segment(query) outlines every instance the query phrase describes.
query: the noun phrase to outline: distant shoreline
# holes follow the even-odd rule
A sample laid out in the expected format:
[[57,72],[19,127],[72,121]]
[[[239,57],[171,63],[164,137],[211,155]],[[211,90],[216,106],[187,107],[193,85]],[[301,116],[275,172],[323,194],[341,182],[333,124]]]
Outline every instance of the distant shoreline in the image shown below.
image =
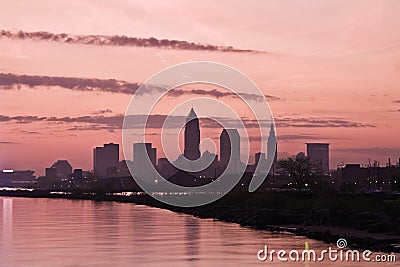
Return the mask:
[[291,223],[291,218],[298,217],[298,215],[290,212],[270,209],[250,208],[237,207],[232,205],[223,205],[215,203],[199,207],[186,208],[171,206],[160,202],[148,195],[144,194],[126,196],[122,195],[71,194],[55,194],[48,191],[35,190],[31,191],[18,190],[14,191],[8,190],[0,190],[0,196],[34,198],[46,198],[59,199],[80,200],[103,201],[130,203],[149,206],[186,214],[192,215],[199,218],[210,218],[225,222],[236,223],[242,226],[249,227],[260,230],[277,231],[284,231],[329,243],[335,243],[340,238],[345,238],[350,246],[354,248],[367,249],[374,251],[391,252],[400,253],[400,236],[389,235],[384,233],[370,233],[366,231],[359,231],[342,227],[319,225],[303,225],[297,222]]

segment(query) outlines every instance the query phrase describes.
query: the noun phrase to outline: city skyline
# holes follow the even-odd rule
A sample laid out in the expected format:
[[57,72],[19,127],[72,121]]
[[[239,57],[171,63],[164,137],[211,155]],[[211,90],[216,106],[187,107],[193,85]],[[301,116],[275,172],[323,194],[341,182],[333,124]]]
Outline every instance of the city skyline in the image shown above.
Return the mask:
[[261,263],[276,265],[357,266],[362,262],[375,266],[400,266],[400,115],[400,0],[219,0],[186,1],[100,0],[0,0],[0,217],[0,266],[255,266]]
[[[120,161],[119,158],[119,144],[107,143],[102,146],[98,146],[93,149],[93,168],[86,171],[92,171],[95,178],[105,178],[135,175],[145,176],[153,171],[147,168],[156,168],[164,178],[168,178],[179,171],[183,171],[187,168],[199,168],[199,171],[193,171],[193,175],[199,175],[204,178],[215,178],[221,174],[225,169],[236,172],[236,164],[244,164],[241,160],[241,138],[237,129],[233,128],[223,128],[219,137],[219,149],[218,153],[211,153],[207,150],[200,152],[200,137],[201,129],[199,125],[199,119],[195,111],[193,106],[192,106],[185,120],[184,128],[184,148],[182,152],[175,160],[157,156],[157,148],[152,146],[153,144],[149,142],[137,142],[132,144],[132,159],[124,158]],[[355,168],[353,166],[363,167],[363,164],[347,164],[338,165],[337,169],[331,168],[329,164],[330,160],[329,143],[305,143],[307,153],[301,151],[288,157],[302,157],[307,156],[313,163],[314,167],[320,170],[322,174],[327,175],[333,172],[339,172],[343,169]],[[274,123],[271,123],[267,143],[266,152],[256,152],[254,155],[254,162],[249,161],[245,170],[253,173],[259,164],[260,171],[267,175],[266,168],[269,162],[277,163],[278,144],[276,140],[275,127]],[[51,167],[45,168],[45,177],[52,179],[62,179],[74,173],[73,177],[77,176],[82,177],[82,169],[75,169],[72,173],[72,165],[65,159],[58,159]],[[8,169],[4,169],[2,173],[26,172],[31,175],[34,173],[30,170],[25,171]],[[388,158],[387,167],[396,166],[400,167],[400,156],[399,161],[393,165],[391,163],[391,158]],[[375,160],[373,166],[375,167],[386,167]],[[203,157],[215,157],[211,160]],[[368,166],[372,166],[369,158]],[[233,163],[229,162],[231,156]],[[204,164],[208,159],[209,163]]]
[[[255,81],[267,98],[275,119],[280,153],[279,158],[305,150],[304,142],[330,143],[330,166],[336,166],[342,162],[367,164],[369,158],[385,163],[389,157],[396,159],[400,153],[397,134],[400,130],[398,121],[400,100],[399,79],[400,63],[398,59],[400,38],[397,15],[400,11],[400,4],[395,1],[373,1],[344,3],[333,1],[314,3],[311,8],[306,2],[257,2],[257,6],[231,1],[227,13],[226,4],[204,1],[197,3],[176,2],[155,4],[144,4],[139,1],[119,2],[114,5],[92,1],[81,2],[61,1],[43,1],[39,2],[5,2],[0,13],[0,60],[3,64],[0,68],[0,169],[31,169],[40,174],[58,158],[69,159],[72,165],[90,169],[92,148],[103,143],[122,143],[121,132],[123,116],[133,91],[150,76],[167,67],[187,61],[200,60],[220,62],[237,68]],[[194,85],[176,89],[154,112],[152,119],[154,130],[148,141],[160,148],[157,139],[160,131],[159,118],[168,114],[171,108],[192,97],[204,96],[217,98],[242,109],[234,97],[222,88],[208,85]],[[210,125],[203,132],[202,139],[218,135],[221,131]],[[200,107],[196,111],[201,115],[207,107]],[[75,12],[63,12],[72,8]]]
[[[116,172],[116,167],[120,162],[127,161],[135,162],[135,146],[142,146],[146,148],[137,149],[142,153],[144,151],[148,151],[150,159],[154,166],[158,165],[158,159],[168,160],[170,162],[179,160],[179,156],[174,159],[166,159],[161,149],[161,155],[157,155],[157,147],[152,148],[153,143],[149,142],[144,143],[139,141],[132,144],[133,149],[132,158],[124,158],[124,154],[122,150],[119,149],[119,144],[111,142],[103,144],[103,147],[97,147],[93,148],[92,166],[89,168],[82,167],[78,162],[77,166],[81,169],[84,169],[92,172],[99,177],[106,177],[110,173]],[[323,170],[325,173],[329,170],[336,170],[336,166],[332,166],[330,165],[329,144],[318,142],[313,143],[309,142],[304,142],[304,150],[300,150],[292,154],[278,151],[278,142],[276,141],[277,137],[274,130],[275,128],[274,124],[272,124],[268,135],[267,154],[274,154],[274,162],[279,158],[294,157],[299,153],[303,153],[315,160],[312,154],[318,154],[318,150],[321,150],[320,146],[328,146],[327,155],[321,157],[327,159],[324,163],[316,162],[319,165],[324,164]],[[226,139],[225,134],[228,138],[228,131],[229,135],[233,135],[234,141],[232,142],[239,144],[233,146],[234,159],[236,154],[240,154],[240,136],[236,129],[228,128],[229,129],[222,128],[221,136],[217,139],[219,144],[219,149],[215,155],[220,157],[218,161],[224,163],[227,159],[221,158],[221,149],[228,150],[228,144],[221,145],[221,139]],[[359,164],[362,166],[367,166],[372,160],[380,166],[384,166],[388,164],[390,160],[396,164],[398,158],[386,157],[384,162],[380,162],[372,157],[368,159],[367,163],[353,162],[344,162],[341,164],[336,165],[339,166],[343,166],[347,164]],[[186,120],[185,129],[188,124],[195,127],[199,133],[199,138],[201,132],[198,125],[198,122],[193,125],[193,121],[194,117],[198,121],[197,115],[192,107]],[[257,157],[263,156],[267,159],[266,154],[256,151],[250,158],[249,164],[257,164]],[[33,170],[25,167],[17,169],[15,168],[1,168],[5,171],[12,170],[16,171],[23,170]],[[45,166],[41,171],[34,170],[37,176],[40,176],[44,174],[43,169],[47,174],[47,169],[51,169]],[[185,141],[184,146],[185,148],[187,144],[189,148],[195,150],[196,145],[194,146]],[[57,160],[57,162],[68,162],[68,158],[51,159],[53,160]],[[101,161],[96,160],[96,154],[100,154],[104,150]],[[203,153],[209,151],[206,149],[201,153],[199,149],[199,157],[188,159],[193,160],[198,159]],[[96,165],[103,165],[100,167],[102,171],[96,174]],[[276,142],[275,152],[271,151],[271,144]],[[106,148],[112,154],[107,156],[106,155]],[[112,164],[105,164],[111,157]],[[225,152],[226,153],[225,157],[229,157],[231,153]],[[191,139],[189,134],[185,140]],[[201,138],[197,142],[199,148]],[[185,150],[183,150],[181,155],[184,156]],[[110,167],[115,168],[115,170],[109,170]],[[139,158],[138,153],[136,153],[136,157]],[[235,135],[239,136],[237,139]],[[284,155],[279,157],[277,155]],[[141,166],[143,162],[138,165]]]
[[[92,168],[83,168],[78,164],[78,170],[84,169],[91,172],[98,177],[109,177],[116,176],[118,164],[125,161],[130,161],[135,162],[136,157],[139,166],[143,166],[144,162],[142,156],[146,150],[152,165],[157,166],[160,159],[170,162],[179,161],[179,156],[174,159],[169,159],[165,158],[163,153],[157,156],[157,147],[152,147],[153,143],[149,142],[138,142],[132,144],[133,151],[132,158],[124,158],[124,152],[118,148],[120,144],[111,142],[104,143],[102,147],[97,146],[93,148],[92,159]],[[367,166],[371,165],[371,160],[378,166],[384,167],[390,165],[391,161],[395,165],[400,163],[400,157],[394,158],[386,157],[384,162],[380,162],[373,158],[368,158],[367,163],[353,162],[349,162],[336,165],[330,167],[330,144],[318,142],[313,143],[309,142],[304,143],[304,150],[300,150],[293,154],[279,152],[277,138],[274,131],[275,127],[272,123],[268,137],[267,153],[256,151],[254,155],[250,155],[249,165],[258,164],[260,157],[264,157],[264,159],[268,159],[267,155],[274,154],[273,163],[280,159],[290,157],[294,157],[299,154],[303,153],[309,157],[325,174],[330,170],[336,170],[336,167],[341,168],[347,165],[351,166],[354,165]],[[215,155],[222,166],[227,165],[227,157],[231,156],[227,149],[233,149],[233,158],[237,161],[237,155],[240,155],[240,142],[241,138],[237,130],[232,128],[223,128],[219,140],[219,150]],[[184,129],[188,124],[192,126],[197,126],[192,124],[193,118],[197,119],[197,115],[192,108],[187,118]],[[55,164],[64,163],[70,164],[67,158],[60,158],[58,159],[52,158],[57,161],[50,167],[44,167],[44,173],[51,170]],[[26,168],[15,169],[13,168],[2,168],[4,172],[13,171],[32,171],[32,169]],[[221,140],[224,140],[232,135],[234,146],[228,145],[229,139],[222,145]],[[191,160],[196,160],[200,158],[204,152],[210,152],[206,149],[203,153],[199,150],[199,157],[187,159]],[[188,145],[189,149],[195,149],[196,146],[185,141],[184,146]],[[38,178],[43,175],[41,171],[33,170]],[[275,151],[271,151],[271,144],[276,142]],[[96,165],[100,166],[101,171],[96,172]],[[185,140],[190,139],[190,135],[186,136]],[[198,146],[201,140],[200,138],[197,142]],[[278,154],[285,155],[278,158]],[[194,113],[196,117],[191,117]],[[184,151],[181,156],[185,156]],[[100,155],[101,159],[96,159]],[[197,128],[200,134],[201,130]]]

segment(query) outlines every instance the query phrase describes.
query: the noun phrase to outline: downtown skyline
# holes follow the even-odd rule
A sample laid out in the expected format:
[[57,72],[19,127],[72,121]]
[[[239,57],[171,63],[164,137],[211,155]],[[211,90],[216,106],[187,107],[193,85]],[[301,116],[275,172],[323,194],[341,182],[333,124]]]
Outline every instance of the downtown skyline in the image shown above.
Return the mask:
[[[220,62],[235,67],[253,79],[267,97],[276,122],[280,158],[305,150],[305,142],[326,142],[331,144],[331,167],[343,163],[367,163],[369,158],[378,160],[383,166],[390,156],[394,162],[400,155],[400,146],[398,142],[400,90],[399,70],[400,34],[397,24],[397,16],[400,6],[396,1],[332,2],[321,4],[315,2],[311,8],[302,0],[287,8],[287,3],[254,2],[252,6],[233,1],[226,13],[223,4],[213,3],[214,9],[209,11],[209,3],[186,3],[178,1],[169,3],[143,5],[139,2],[98,3],[94,1],[74,2],[60,1],[56,2],[43,1],[33,3],[3,3],[4,8],[0,12],[0,29],[16,33],[42,31],[55,34],[62,33],[77,36],[100,35],[108,36],[123,35],[133,37],[178,40],[215,46],[217,50],[209,51],[192,45],[191,49],[169,48],[158,46],[143,47],[120,45],[99,45],[40,40],[18,37],[0,37],[0,148],[1,154],[0,169],[34,169],[38,175],[56,159],[68,159],[73,166],[91,169],[92,161],[91,148],[104,143],[121,143],[121,127],[123,115],[131,97],[130,92],[152,75],[166,67],[191,60],[204,60]],[[170,107],[192,97],[205,96],[221,99],[236,106],[236,101],[222,88],[201,84],[177,89],[175,95],[169,95],[165,104],[159,106],[154,114],[167,115]],[[218,136],[221,130],[201,122],[201,139]],[[148,141],[158,147],[159,121],[155,118]],[[229,47],[254,52],[225,52],[217,47]],[[205,107],[196,107],[196,111],[201,118]],[[223,117],[215,111],[215,116]]]

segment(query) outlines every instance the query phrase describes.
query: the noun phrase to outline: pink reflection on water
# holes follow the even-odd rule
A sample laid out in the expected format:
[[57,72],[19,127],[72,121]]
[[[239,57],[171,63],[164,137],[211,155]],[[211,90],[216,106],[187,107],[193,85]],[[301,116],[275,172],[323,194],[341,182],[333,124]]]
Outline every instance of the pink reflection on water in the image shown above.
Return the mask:
[[12,240],[12,233],[13,211],[13,199],[4,198],[2,202],[2,226],[3,230],[2,247],[2,256],[3,254],[2,262],[7,266],[9,262],[9,257],[12,252],[11,246]]

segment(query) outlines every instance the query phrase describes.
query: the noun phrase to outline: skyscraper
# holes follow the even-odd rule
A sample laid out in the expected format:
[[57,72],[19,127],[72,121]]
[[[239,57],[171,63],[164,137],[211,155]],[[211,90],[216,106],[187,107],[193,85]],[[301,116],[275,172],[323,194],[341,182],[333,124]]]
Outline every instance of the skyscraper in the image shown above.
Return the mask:
[[270,163],[272,158],[273,158],[273,162],[274,164],[277,160],[277,140],[275,132],[275,127],[273,122],[271,125],[271,126],[267,143],[267,159]]
[[119,161],[119,145],[117,144],[110,143],[105,145],[102,147],[97,147],[94,149],[93,164],[94,176],[99,177],[116,176],[117,169],[117,165]]
[[184,136],[184,156],[189,160],[195,160],[199,159],[201,155],[199,147],[200,143],[200,135],[199,120],[193,108],[192,108],[186,119],[185,129]]
[[147,161],[147,156],[154,167],[155,165],[156,167],[156,156],[157,158],[156,152],[156,148],[152,148],[152,143],[136,143],[134,144],[133,145],[133,160],[135,165],[139,167],[145,165]]
[[329,144],[327,143],[306,143],[307,147],[307,157],[309,157],[321,171],[325,174],[329,172]]
[[230,158],[232,154],[232,157],[231,166],[236,166],[232,164],[240,164],[240,136],[237,130],[238,129],[223,129],[220,136],[220,164],[223,169],[227,167],[229,163]]
[[259,152],[257,153],[255,153],[255,167],[257,167],[257,172],[262,173],[263,173],[267,171],[267,167],[268,163],[266,158],[265,153]]
[[140,142],[142,143],[137,143],[133,144],[133,171],[136,177],[144,178],[148,178],[153,176],[156,164],[156,148],[152,148],[152,143],[146,143]]
[[65,178],[72,174],[72,167],[70,163],[66,160],[59,160],[50,167],[55,170],[56,176],[60,178]]

